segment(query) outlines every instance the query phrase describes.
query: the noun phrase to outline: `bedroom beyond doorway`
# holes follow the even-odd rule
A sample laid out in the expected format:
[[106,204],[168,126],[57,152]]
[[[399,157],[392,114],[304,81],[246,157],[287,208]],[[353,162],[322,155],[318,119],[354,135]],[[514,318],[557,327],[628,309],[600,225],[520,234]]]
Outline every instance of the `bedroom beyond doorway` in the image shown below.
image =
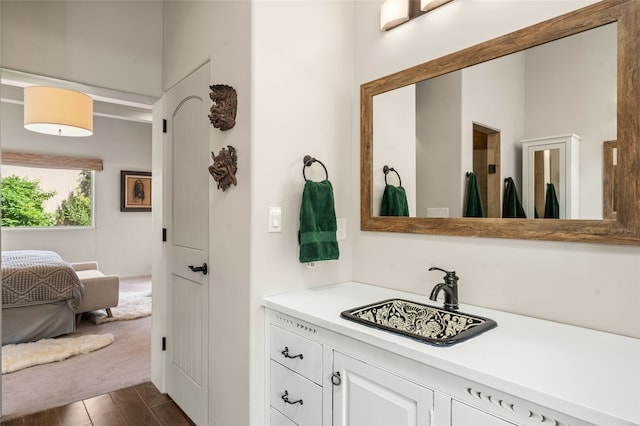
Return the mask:
[[[68,337],[74,337],[82,335],[111,333],[115,338],[114,343],[102,349],[86,354],[74,356],[63,361],[31,367],[2,376],[3,391],[2,398],[3,421],[20,416],[53,408],[150,381],[150,352],[152,316],[126,321],[115,321],[97,325],[83,318],[75,333]],[[151,292],[151,276],[120,278],[120,294]]]

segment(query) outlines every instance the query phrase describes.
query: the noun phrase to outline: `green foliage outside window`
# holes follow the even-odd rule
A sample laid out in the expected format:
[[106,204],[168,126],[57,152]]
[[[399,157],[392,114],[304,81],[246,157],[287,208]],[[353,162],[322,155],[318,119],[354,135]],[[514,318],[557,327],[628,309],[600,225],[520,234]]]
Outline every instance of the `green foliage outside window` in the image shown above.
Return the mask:
[[1,222],[1,226],[14,227],[26,226],[29,227],[52,226],[54,223],[52,215],[44,210],[44,203],[49,199],[55,195],[55,191],[45,191],[41,189],[39,180],[31,180],[14,175],[2,178],[1,197],[2,197],[1,208],[2,217]]
[[2,179],[1,196],[1,210],[2,216],[1,225],[5,227],[39,227],[62,226],[91,226],[92,222],[91,216],[92,212],[91,187],[92,171],[81,171],[77,187],[68,194],[67,198],[63,200],[54,212],[46,212],[45,207],[45,202],[56,195],[56,191],[45,191],[40,186],[40,181],[36,179],[21,178],[15,175],[6,176]]
[[61,202],[55,213],[55,224],[58,226],[91,226],[91,171],[83,171],[80,176],[78,186],[70,193],[66,199]]

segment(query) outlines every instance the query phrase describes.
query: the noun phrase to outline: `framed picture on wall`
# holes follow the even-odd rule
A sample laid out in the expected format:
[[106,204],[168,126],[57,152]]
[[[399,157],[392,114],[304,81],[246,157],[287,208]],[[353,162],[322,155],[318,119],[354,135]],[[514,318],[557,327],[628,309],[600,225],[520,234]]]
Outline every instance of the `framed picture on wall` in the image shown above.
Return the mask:
[[151,185],[152,181],[151,172],[127,171],[121,171],[121,199],[120,212],[150,212],[152,204],[151,197]]

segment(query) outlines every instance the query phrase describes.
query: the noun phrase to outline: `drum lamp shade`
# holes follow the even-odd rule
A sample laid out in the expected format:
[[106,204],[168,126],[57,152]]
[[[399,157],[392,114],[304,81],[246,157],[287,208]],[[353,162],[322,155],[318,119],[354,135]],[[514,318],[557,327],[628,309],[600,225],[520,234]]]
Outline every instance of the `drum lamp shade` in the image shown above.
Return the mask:
[[24,89],[24,127],[31,131],[53,135],[75,137],[89,136],[93,135],[93,99],[86,94],[66,89],[40,86],[31,86]]

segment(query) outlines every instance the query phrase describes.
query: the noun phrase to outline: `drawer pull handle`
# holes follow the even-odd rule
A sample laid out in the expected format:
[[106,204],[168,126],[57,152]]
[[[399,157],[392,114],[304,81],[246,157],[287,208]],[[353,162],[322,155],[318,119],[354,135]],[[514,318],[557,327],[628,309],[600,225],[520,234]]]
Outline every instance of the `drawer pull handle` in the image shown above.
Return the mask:
[[335,372],[331,377],[332,384],[335,386],[339,386],[341,383],[341,377],[340,372]]
[[281,352],[284,357],[287,358],[291,359],[300,358],[301,360],[303,359],[303,355],[302,354],[294,355],[296,356],[289,355],[289,348],[285,346],[284,350]]
[[298,404],[303,405],[303,400],[301,399],[294,401],[289,400],[288,396],[288,392],[289,391],[285,390],[283,396],[282,394],[281,398],[285,403],[293,405]]

